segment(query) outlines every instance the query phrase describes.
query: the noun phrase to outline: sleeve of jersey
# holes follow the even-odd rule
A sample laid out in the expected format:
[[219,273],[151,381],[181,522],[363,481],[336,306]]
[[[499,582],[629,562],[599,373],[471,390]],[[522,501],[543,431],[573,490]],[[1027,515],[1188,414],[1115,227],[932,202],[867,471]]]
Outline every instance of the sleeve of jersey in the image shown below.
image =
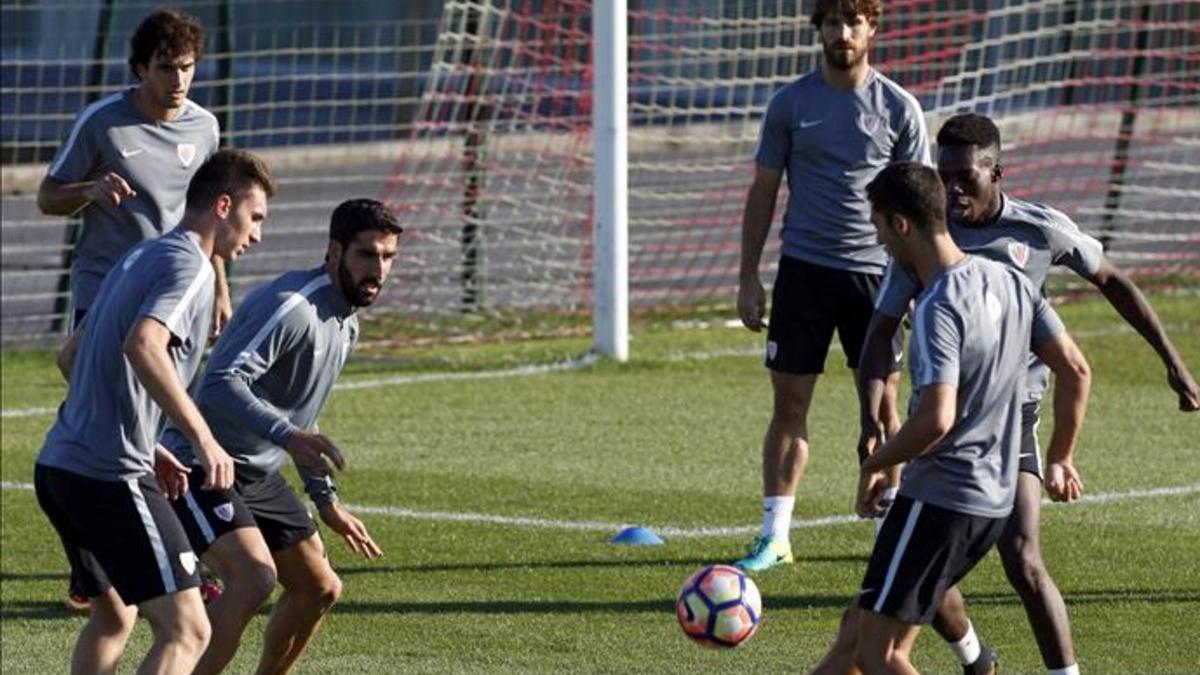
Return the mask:
[[1054,219],[1052,225],[1044,229],[1051,249],[1053,263],[1067,267],[1085,278],[1091,278],[1099,270],[1104,258],[1103,246],[1099,241],[1084,232],[1066,215],[1052,210],[1049,216]]
[[913,385],[918,388],[935,383],[958,385],[963,331],[957,312],[945,302],[930,301],[919,304],[914,319],[912,339],[916,347],[919,366]]
[[1031,336],[1031,347],[1035,347],[1050,339],[1054,338],[1064,333],[1066,329],[1061,319],[1047,301],[1038,293],[1034,293],[1035,300]]
[[90,109],[84,111],[75,121],[67,138],[59,149],[46,175],[59,182],[75,182],[87,179],[99,163],[97,148],[92,125],[87,122],[94,117],[89,115]]
[[242,324],[236,336],[243,346],[235,353],[232,347],[228,352],[222,349],[222,356],[228,355],[233,358],[227,365],[215,363],[205,379],[203,399],[206,406],[217,409],[224,418],[237,420],[249,432],[280,447],[285,447],[297,428],[280,409],[254,392],[251,386],[278,361],[298,348],[306,336],[304,327],[287,319],[299,308],[292,308],[285,316],[266,315],[264,323],[250,322]]
[[900,127],[899,137],[892,157],[893,161],[909,161],[916,162],[932,167],[933,165],[928,132],[923,112],[915,99],[911,99],[910,105],[906,106],[904,120]]
[[901,268],[893,260],[888,263],[876,300],[875,309],[882,314],[894,318],[901,318],[907,310],[911,300],[918,295],[919,285],[915,279]]
[[783,169],[786,165],[788,156],[790,152],[790,137],[789,120],[786,119],[784,97],[782,93],[774,96],[768,105],[760,133],[759,141],[753,158],[757,164],[774,169]]
[[142,264],[161,263],[153,272],[153,280],[149,291],[143,300],[138,313],[139,317],[150,317],[160,321],[179,340],[184,340],[197,311],[208,311],[196,305],[203,299],[211,296],[204,293],[206,283],[210,287],[213,282],[213,270],[208,262],[192,257],[162,256],[153,261],[145,261],[138,250],[124,259],[123,265],[132,266]]

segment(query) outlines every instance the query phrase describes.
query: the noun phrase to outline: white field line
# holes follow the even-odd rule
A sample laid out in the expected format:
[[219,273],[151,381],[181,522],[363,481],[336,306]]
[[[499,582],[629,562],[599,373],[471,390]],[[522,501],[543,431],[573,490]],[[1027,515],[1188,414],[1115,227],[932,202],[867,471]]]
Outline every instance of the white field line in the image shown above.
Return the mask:
[[[575,521],[464,512],[426,511],[390,506],[346,505],[355,514],[369,514],[396,518],[448,522],[483,523],[521,528],[578,531],[596,531],[614,534],[635,524],[597,521]],[[1075,503],[1104,503],[1151,498],[1177,496],[1200,493],[1200,483],[1173,487],[1140,489],[1085,495]],[[682,539],[731,537],[758,533],[760,525],[689,528],[665,525],[649,526],[652,531],[667,538]],[[807,529],[861,522],[861,518],[851,515],[836,515],[810,519],[793,519],[791,529]],[[33,484],[5,481],[0,483],[1,489],[33,491]],[[1045,499],[1044,504],[1056,506],[1061,505]]]
[[[469,372],[439,372],[339,382],[334,386],[334,390],[354,390],[439,382],[497,379],[513,377],[525,377],[583,369],[596,363],[600,357],[590,353],[575,359],[543,365],[525,365],[507,369]],[[701,352],[670,354],[657,360],[672,363],[712,360],[717,358],[758,356],[763,354],[763,346],[731,347]],[[0,411],[0,418],[7,419],[51,415],[57,412],[57,407],[33,407]],[[1128,325],[1122,324],[1110,328],[1072,333],[1076,339],[1108,336],[1135,332]],[[1178,332],[1182,326],[1174,326],[1174,331]],[[1190,326],[1184,325],[1183,330],[1190,330]]]

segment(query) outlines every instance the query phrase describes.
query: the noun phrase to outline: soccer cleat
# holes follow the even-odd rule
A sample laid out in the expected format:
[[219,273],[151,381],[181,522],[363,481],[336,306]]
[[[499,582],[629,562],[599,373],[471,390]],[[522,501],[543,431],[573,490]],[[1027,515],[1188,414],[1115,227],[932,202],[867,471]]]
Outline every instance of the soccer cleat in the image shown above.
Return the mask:
[[985,645],[981,645],[981,651],[979,656],[973,663],[963,666],[963,671],[964,675],[995,675],[998,671],[998,657],[995,651]]
[[765,571],[786,564],[791,564],[795,561],[789,542],[778,539],[770,535],[756,537],[747,556],[734,562],[734,566],[746,572],[756,572]]

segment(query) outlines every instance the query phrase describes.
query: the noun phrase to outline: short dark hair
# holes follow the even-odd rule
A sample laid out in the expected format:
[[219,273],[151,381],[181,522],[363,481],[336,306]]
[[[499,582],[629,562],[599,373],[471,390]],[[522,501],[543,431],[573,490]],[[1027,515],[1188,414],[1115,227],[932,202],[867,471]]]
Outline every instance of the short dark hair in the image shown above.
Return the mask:
[[211,156],[200,168],[190,182],[186,196],[187,210],[205,209],[212,205],[221,195],[229,195],[235,204],[255,185],[261,187],[268,197],[273,197],[277,190],[277,186],[266,163],[258,156],[248,151],[237,149],[222,149]]
[[817,0],[811,16],[811,24],[819,30],[826,16],[835,14],[847,17],[861,14],[873,25],[877,25],[882,13],[882,0]]
[[137,70],[138,65],[148,66],[155,54],[161,52],[166,59],[174,59],[189,52],[197,61],[203,56],[204,35],[202,25],[198,19],[181,11],[173,9],[158,9],[151,13],[138,25],[130,39],[130,53],[128,64],[135,78],[140,79]]
[[344,201],[336,207],[332,214],[330,222],[330,239],[338,242],[346,247],[363,231],[374,230],[396,235],[400,235],[404,231],[392,210],[377,200],[365,198],[358,198]]
[[888,165],[867,185],[867,194],[873,209],[887,215],[903,214],[913,220],[916,227],[937,232],[946,230],[946,193],[938,173],[932,168],[916,162],[901,162]]
[[966,146],[976,146],[981,149],[995,147],[999,152],[1001,143],[1000,132],[994,121],[989,117],[973,113],[962,113],[949,118],[943,125],[939,131],[936,140],[939,146],[959,147]]

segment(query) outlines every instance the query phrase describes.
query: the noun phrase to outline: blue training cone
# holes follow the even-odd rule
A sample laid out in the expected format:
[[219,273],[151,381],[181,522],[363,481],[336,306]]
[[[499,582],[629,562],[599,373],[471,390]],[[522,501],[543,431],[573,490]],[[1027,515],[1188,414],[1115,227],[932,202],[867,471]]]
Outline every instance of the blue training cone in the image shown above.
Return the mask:
[[662,545],[664,542],[660,537],[648,528],[634,526],[626,528],[614,536],[609,543],[619,544],[636,545]]

